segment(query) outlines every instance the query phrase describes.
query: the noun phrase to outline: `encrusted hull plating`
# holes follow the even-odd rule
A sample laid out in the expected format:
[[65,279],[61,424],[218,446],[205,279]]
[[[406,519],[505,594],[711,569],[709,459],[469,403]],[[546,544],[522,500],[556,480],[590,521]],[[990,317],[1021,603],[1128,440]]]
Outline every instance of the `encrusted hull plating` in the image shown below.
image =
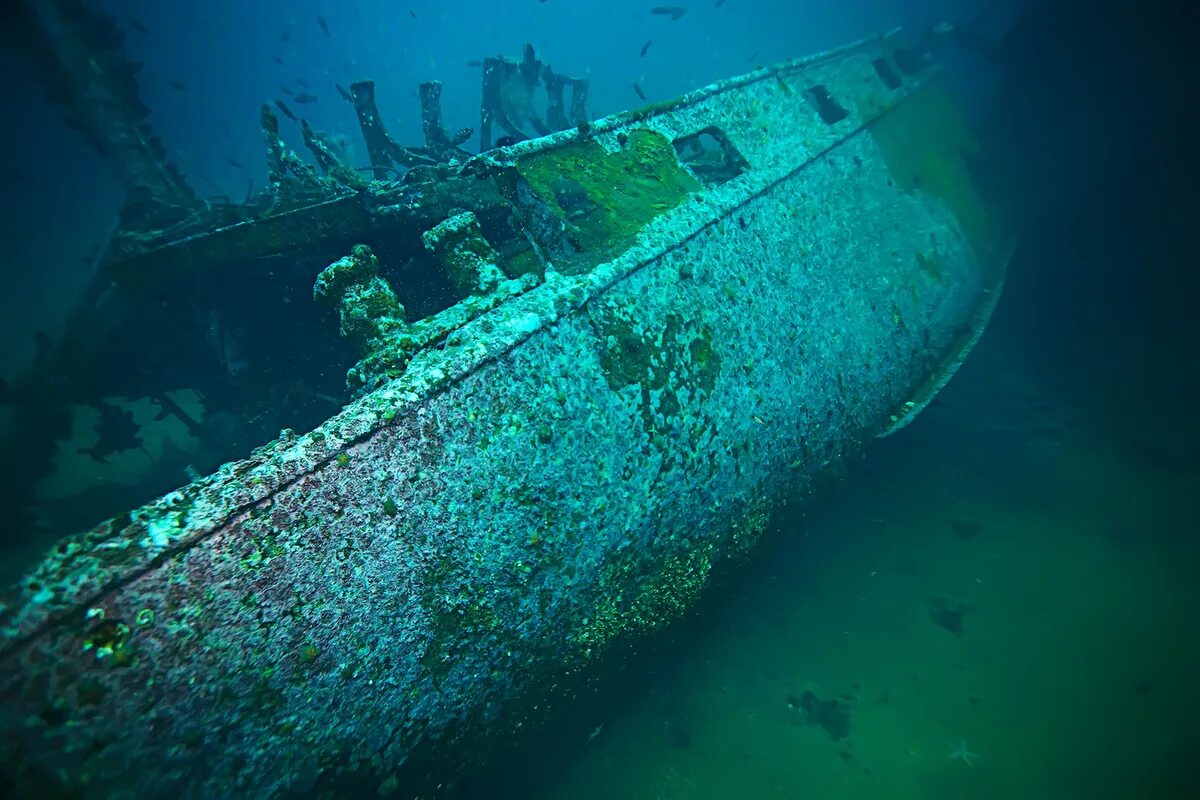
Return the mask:
[[[883,38],[711,87],[668,105],[487,154],[470,166],[482,175],[530,175],[529,166],[586,138],[615,153],[632,130],[647,130],[672,141],[715,127],[741,158],[739,174],[709,183],[641,225],[632,244],[585,273],[554,274],[414,356],[403,375],[355,401],[311,434],[283,436],[244,461],[61,545],[18,586],[4,608],[0,682],[12,765],[23,781],[54,779],[94,796],[264,797],[328,786],[355,772],[394,790],[393,769],[431,742],[442,748],[520,727],[532,703],[603,654],[614,641],[668,621],[701,591],[718,561],[745,553],[762,531],[774,501],[904,420],[927,386],[938,383],[980,326],[999,285],[973,205],[951,191],[912,186],[869,121],[901,112],[926,75],[886,89],[872,60],[891,57]],[[843,104],[844,119],[822,121],[817,84]]]

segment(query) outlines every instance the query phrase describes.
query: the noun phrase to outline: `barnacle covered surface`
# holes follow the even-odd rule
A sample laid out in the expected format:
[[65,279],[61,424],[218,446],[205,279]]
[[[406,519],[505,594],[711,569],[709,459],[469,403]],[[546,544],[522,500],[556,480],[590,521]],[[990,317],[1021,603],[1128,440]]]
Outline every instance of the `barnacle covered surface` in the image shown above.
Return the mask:
[[[395,769],[432,753],[461,753],[536,720],[534,705],[622,640],[668,622],[703,589],[722,562],[742,555],[765,529],[773,501],[788,489],[806,485],[885,427],[968,324],[984,283],[969,237],[946,199],[896,179],[860,111],[827,125],[805,98],[805,86],[818,81],[847,104],[873,77],[869,46],[761,72],[689,95],[678,103],[524,144],[482,166],[539,181],[539,157],[561,165],[564,152],[605,169],[661,164],[665,188],[637,187],[637,218],[609,209],[575,227],[591,235],[637,228],[629,243],[579,275],[548,271],[541,285],[511,296],[405,360],[402,370],[306,436],[286,433],[248,459],[60,546],[14,592],[3,607],[0,676],[8,757],[28,764],[27,780],[62,780],[83,795],[268,796],[344,788],[351,779],[396,788]],[[714,126],[741,157],[735,177],[703,184],[661,147]],[[593,186],[592,201],[603,207],[608,196]]]

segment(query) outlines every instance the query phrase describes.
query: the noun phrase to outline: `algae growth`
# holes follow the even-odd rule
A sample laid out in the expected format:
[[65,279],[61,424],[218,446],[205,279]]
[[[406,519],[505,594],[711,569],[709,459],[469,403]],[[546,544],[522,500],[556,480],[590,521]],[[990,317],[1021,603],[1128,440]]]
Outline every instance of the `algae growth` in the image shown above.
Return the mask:
[[633,244],[639,231],[657,216],[677,206],[691,193],[702,188],[697,180],[679,164],[675,150],[669,139],[650,129],[636,129],[622,137],[622,148],[610,153],[595,139],[575,141],[556,149],[524,157],[518,161],[517,169],[537,196],[569,223],[572,238],[586,264],[571,265],[581,271],[604,261],[623,251]]

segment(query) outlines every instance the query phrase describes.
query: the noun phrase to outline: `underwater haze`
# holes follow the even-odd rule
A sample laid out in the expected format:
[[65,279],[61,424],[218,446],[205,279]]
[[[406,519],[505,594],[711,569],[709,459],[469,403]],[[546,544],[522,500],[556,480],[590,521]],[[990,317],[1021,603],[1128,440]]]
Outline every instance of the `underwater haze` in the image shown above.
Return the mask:
[[[4,12],[3,275],[0,501],[0,632],[0,797],[654,800],[1164,800],[1200,796],[1200,581],[1200,337],[1193,51],[1200,19],[1182,3],[1048,0],[461,0],[177,0],[17,0]],[[586,90],[586,117],[557,116],[544,88],[555,76]],[[440,82],[441,129],[423,125],[421,83]],[[810,63],[772,66],[854,44]]]

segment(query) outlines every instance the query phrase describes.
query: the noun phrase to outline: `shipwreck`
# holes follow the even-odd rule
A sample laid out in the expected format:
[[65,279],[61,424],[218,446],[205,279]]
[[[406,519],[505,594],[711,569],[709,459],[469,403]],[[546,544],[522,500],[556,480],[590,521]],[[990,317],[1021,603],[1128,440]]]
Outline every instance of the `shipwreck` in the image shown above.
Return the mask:
[[[597,120],[586,120],[586,83],[556,74],[528,49],[521,60],[491,59],[484,67],[483,151],[471,154],[441,123],[436,84],[421,87],[425,146],[401,147],[381,127],[369,82],[348,90],[372,159],[367,171],[346,163],[304,122],[299,128],[316,166],[290,150],[270,105],[261,111],[272,185],[245,203],[200,202],[132,113],[117,130],[93,106],[72,108],[74,122],[121,166],[131,197],[94,284],[44,371],[23,383],[25,397],[86,399],[109,392],[100,363],[147,321],[127,308],[157,307],[202,285],[212,298],[247,297],[244,325],[269,347],[300,341],[277,370],[333,372],[344,406],[311,410],[305,433],[289,430],[153,501],[59,542],[4,597],[0,610],[0,710],[4,771],[13,786],[80,797],[281,797],[396,792],[411,765],[441,764],[445,775],[543,715],[545,705],[619,644],[664,626],[755,545],[779,501],[802,496],[846,459],[909,422],[947,381],[983,330],[1002,287],[1007,251],[967,169],[975,144],[938,79],[941,67],[896,31],[715,83],[679,98]],[[501,108],[495,88],[503,80],[525,80],[546,91],[545,111],[531,131]],[[29,2],[34,27],[46,36],[38,58],[70,62],[72,29],[49,2]],[[139,387],[173,412],[162,385]],[[491,148],[493,123],[509,138]]]

